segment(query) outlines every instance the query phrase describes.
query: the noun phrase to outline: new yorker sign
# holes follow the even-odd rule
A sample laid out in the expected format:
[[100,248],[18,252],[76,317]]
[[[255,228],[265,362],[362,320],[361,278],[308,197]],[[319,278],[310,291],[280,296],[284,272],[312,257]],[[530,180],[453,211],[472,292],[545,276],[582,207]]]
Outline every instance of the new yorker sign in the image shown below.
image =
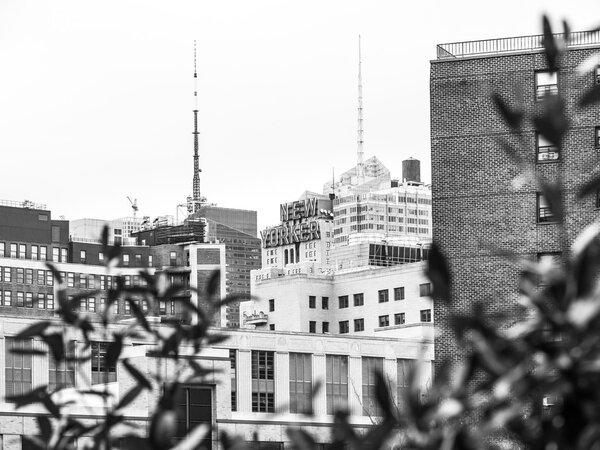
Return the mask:
[[274,247],[313,240],[321,237],[319,224],[314,218],[319,216],[318,201],[316,197],[280,205],[280,213],[281,225],[260,232],[264,248]]

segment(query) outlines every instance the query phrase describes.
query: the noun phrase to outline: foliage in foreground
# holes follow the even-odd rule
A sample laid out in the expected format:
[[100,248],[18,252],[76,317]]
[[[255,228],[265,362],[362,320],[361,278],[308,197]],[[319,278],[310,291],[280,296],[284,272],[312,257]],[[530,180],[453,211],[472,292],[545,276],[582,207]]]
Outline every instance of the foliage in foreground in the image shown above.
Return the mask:
[[[382,375],[378,374],[377,396],[383,411],[382,419],[364,435],[357,435],[343,411],[336,415],[331,449],[377,449],[393,444],[408,449],[475,449],[496,447],[499,430],[505,447],[541,449],[600,449],[600,286],[597,275],[600,268],[600,222],[587,227],[569,249],[565,223],[564,190],[560,180],[544,179],[531,164],[520,156],[521,129],[528,120],[560,151],[569,126],[564,100],[560,95],[547,96],[538,112],[531,116],[495,94],[494,99],[500,113],[514,133],[515,139],[500,141],[501,145],[522,171],[522,177],[535,184],[545,197],[561,231],[561,264],[514,259],[522,270],[519,288],[526,317],[503,331],[480,320],[483,307],[476,305],[473,314],[451,316],[456,337],[469,353],[459,366],[443,366],[425,398],[419,392],[416,371],[411,374],[411,387],[405,400],[406,408],[401,415],[393,404]],[[76,310],[83,295],[68,299],[64,289],[58,298],[60,323],[41,321],[20,332],[19,339],[41,338],[47,343],[51,356],[59,363],[71,364],[89,359],[90,336],[102,336],[108,343],[107,366],[118,360],[138,383],[115,404],[110,402],[110,393],[106,391],[83,392],[104,398],[106,409],[105,419],[90,424],[69,414],[70,401],[63,402],[44,386],[12,400],[19,406],[41,404],[49,414],[37,418],[41,436],[32,442],[41,448],[64,449],[80,436],[92,436],[90,447],[109,450],[126,436],[131,447],[162,449],[174,447],[175,417],[173,394],[179,384],[200,382],[206,371],[191,359],[182,357],[181,349],[187,346],[196,351],[225,339],[209,330],[210,316],[224,303],[215,296],[218,273],[201,294],[211,306],[207,312],[184,298],[177,299],[189,314],[198,319],[194,324],[175,321],[159,329],[147,320],[133,296],[143,297],[151,309],[177,295],[180,287],[168,285],[165,280],[141,273],[147,284],[142,287],[128,287],[120,278],[116,288],[110,290],[102,320],[94,323]],[[173,377],[167,378],[162,371],[143,373],[122,356],[123,343],[130,338],[142,339],[154,345],[154,357],[174,365]],[[435,244],[430,253],[428,272],[438,306],[452,303],[449,271],[443,255]],[[126,422],[123,410],[146,391],[160,390],[148,433]],[[567,25],[561,38],[553,35],[544,17],[544,46],[549,69],[558,70],[569,33]],[[110,307],[120,298],[128,302],[137,321],[129,326],[117,327],[110,323]],[[316,449],[314,439],[302,429],[289,429],[289,438],[299,450]],[[201,428],[192,431],[177,448],[193,448],[208,431]],[[600,85],[596,86],[579,101],[579,109],[600,102]],[[600,187],[600,176],[587,181],[580,189],[580,198],[595,193]],[[84,342],[84,349],[75,356],[67,351],[66,335]],[[222,434],[220,441],[224,448],[244,448],[246,443]],[[119,256],[119,248],[106,248],[108,266]],[[60,274],[51,266],[57,281],[62,282]]]

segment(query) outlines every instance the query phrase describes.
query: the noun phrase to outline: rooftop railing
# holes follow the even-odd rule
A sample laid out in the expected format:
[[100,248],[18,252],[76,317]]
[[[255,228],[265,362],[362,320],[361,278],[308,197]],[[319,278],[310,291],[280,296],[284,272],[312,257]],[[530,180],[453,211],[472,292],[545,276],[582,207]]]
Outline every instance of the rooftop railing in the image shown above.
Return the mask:
[[[494,55],[506,53],[521,52],[536,52],[543,49],[543,35],[536,35],[532,36],[526,36],[473,41],[441,44],[437,45],[437,59],[451,59],[477,56]],[[600,45],[600,31],[581,31],[570,33],[570,37],[566,47],[575,47]],[[564,39],[564,35],[555,33],[554,37],[561,40]]]
[[0,206],[14,207],[32,209],[47,210],[47,206],[44,204],[36,203],[32,201],[28,200],[19,201],[5,200],[0,200]]

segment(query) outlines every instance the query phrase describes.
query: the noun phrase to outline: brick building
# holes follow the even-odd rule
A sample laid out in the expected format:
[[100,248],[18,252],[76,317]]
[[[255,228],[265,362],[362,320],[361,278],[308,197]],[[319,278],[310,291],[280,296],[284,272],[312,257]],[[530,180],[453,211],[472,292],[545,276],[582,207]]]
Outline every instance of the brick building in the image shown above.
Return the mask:
[[600,49],[600,34],[573,33],[558,73],[550,73],[541,44],[541,36],[522,37],[438,45],[437,60],[431,61],[431,137],[434,239],[448,257],[453,281],[453,303],[450,309],[439,303],[434,310],[434,320],[441,331],[435,343],[436,362],[448,358],[457,361],[462,355],[448,327],[448,314],[452,311],[468,311],[476,301],[483,301],[490,311],[505,311],[519,317],[517,285],[519,269],[515,264],[494,254],[490,247],[500,248],[531,259],[560,250],[558,239],[558,226],[533,182],[514,183],[514,179],[523,168],[516,167],[498,143],[499,138],[514,139],[490,97],[496,91],[512,108],[520,104],[528,117],[540,110],[544,96],[560,94],[566,99],[567,114],[573,119],[561,151],[547,142],[529,120],[524,123],[520,137],[525,144],[519,147],[520,156],[539,172],[552,181],[562,172],[566,190],[566,224],[570,242],[585,225],[598,218],[598,205],[595,199],[576,200],[576,190],[598,163],[598,133],[600,122],[600,109],[594,106],[584,110],[577,107],[577,98],[596,83],[598,70],[582,75],[576,73],[576,67]]

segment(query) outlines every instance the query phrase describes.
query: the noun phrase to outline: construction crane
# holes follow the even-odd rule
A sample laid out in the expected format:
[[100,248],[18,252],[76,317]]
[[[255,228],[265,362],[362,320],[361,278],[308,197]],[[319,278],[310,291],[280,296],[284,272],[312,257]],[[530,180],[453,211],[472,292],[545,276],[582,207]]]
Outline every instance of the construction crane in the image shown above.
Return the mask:
[[131,204],[131,205],[133,212],[133,218],[135,219],[137,214],[138,208],[137,203],[137,199],[132,200],[128,195],[127,198]]

